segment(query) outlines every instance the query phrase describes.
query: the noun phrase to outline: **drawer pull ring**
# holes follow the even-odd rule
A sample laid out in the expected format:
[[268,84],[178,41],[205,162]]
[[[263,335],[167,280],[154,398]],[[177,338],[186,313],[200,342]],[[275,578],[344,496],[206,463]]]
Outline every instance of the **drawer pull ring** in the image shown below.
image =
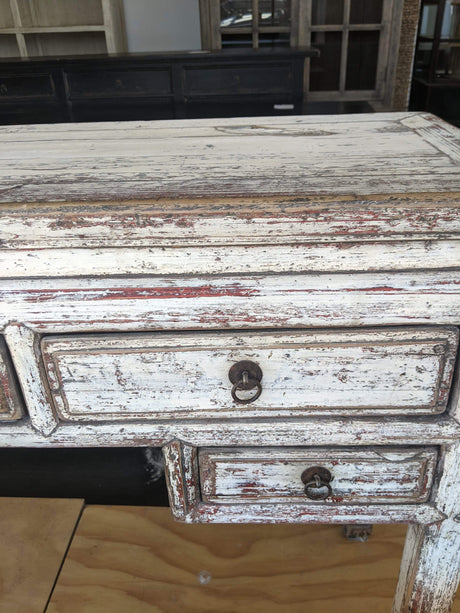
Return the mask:
[[301,476],[301,479],[305,487],[305,493],[307,497],[313,500],[326,500],[332,493],[332,489],[330,482],[334,479],[329,471],[322,467],[312,467],[304,471]]
[[[262,386],[260,382],[263,376],[260,367],[256,363],[249,361],[242,361],[233,365],[230,369],[229,374],[229,378],[233,385],[231,392],[232,397],[235,402],[241,404],[248,404],[258,399],[262,392]],[[238,395],[238,391],[249,391],[251,390],[256,390],[253,394],[247,398],[243,398]]]

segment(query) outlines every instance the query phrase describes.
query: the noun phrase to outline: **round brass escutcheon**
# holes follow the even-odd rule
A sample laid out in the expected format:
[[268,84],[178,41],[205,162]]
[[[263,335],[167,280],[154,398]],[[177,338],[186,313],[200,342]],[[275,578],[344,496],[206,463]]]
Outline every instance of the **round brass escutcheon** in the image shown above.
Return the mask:
[[307,497],[313,500],[326,500],[332,493],[332,488],[330,483],[333,479],[333,477],[329,470],[323,467],[312,467],[302,472],[301,479],[305,486],[305,493]]
[[[258,364],[248,360],[244,360],[235,364],[230,368],[228,376],[233,385],[231,392],[233,400],[240,404],[249,404],[259,398],[262,392],[262,386],[260,382],[263,376],[262,370]],[[253,394],[247,398],[239,396],[237,392],[244,391],[249,391],[251,390],[256,390]]]

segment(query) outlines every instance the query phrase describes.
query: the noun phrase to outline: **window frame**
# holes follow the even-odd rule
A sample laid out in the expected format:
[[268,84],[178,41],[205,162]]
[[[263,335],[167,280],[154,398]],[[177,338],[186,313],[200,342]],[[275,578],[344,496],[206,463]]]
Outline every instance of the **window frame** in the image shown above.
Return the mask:
[[[332,25],[312,25],[312,10],[313,0],[291,0],[290,47],[312,47],[312,32],[342,32],[340,71],[338,90],[310,91],[310,58],[305,59],[304,92],[309,101],[368,101],[378,106],[387,107],[391,105],[394,87],[404,0],[383,0],[382,18],[380,24],[350,24],[351,0],[344,0],[344,15],[342,24]],[[380,31],[375,88],[370,90],[346,90],[346,76],[349,36],[354,31]],[[220,0],[199,0],[202,40],[202,49],[219,50],[223,47],[220,24]],[[252,0],[253,18],[252,26],[230,29],[235,33],[251,33],[254,48],[258,48],[258,35],[260,31],[258,20],[258,0]],[[276,26],[263,30],[286,31],[286,27]]]

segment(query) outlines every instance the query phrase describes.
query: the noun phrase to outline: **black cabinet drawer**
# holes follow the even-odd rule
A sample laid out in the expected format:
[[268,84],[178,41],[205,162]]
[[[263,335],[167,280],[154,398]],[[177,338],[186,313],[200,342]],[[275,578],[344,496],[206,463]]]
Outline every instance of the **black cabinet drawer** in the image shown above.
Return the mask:
[[66,86],[71,100],[80,99],[112,97],[116,96],[127,97],[164,96],[172,93],[171,73],[169,69],[129,70],[116,70],[102,69],[100,70],[67,72],[65,76]]
[[257,63],[246,65],[233,65],[224,64],[212,66],[184,66],[184,72],[185,94],[262,94],[294,92],[294,79],[292,67],[292,63],[271,63],[263,64]]
[[55,98],[56,94],[56,90],[52,74],[15,74],[8,75],[6,74],[0,75],[0,101],[11,99],[32,99]]

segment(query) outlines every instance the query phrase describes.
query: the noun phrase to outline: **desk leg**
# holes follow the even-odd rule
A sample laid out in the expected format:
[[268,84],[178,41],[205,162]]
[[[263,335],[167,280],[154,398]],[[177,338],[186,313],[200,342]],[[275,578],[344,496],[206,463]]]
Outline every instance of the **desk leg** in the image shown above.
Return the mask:
[[460,442],[446,449],[441,461],[442,475],[432,501],[437,508],[447,516],[444,521],[429,526],[417,525],[409,527],[405,545],[398,586],[394,602],[393,613],[450,613],[460,576]]

